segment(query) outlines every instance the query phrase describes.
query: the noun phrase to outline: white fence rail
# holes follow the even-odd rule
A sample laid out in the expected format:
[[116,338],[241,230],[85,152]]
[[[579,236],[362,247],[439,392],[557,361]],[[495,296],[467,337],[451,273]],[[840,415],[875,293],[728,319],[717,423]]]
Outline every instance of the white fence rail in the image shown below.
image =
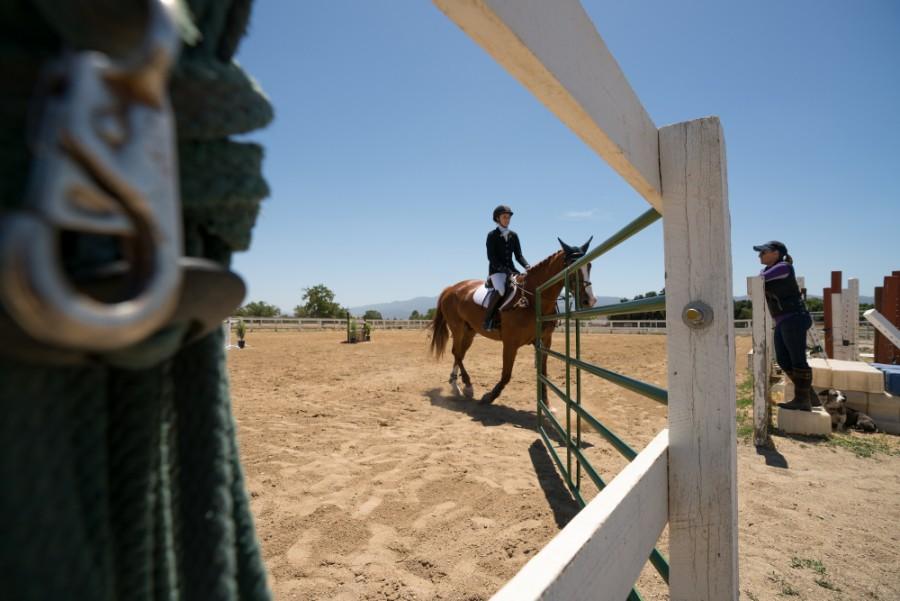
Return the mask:
[[[346,328],[346,319],[284,318],[231,317],[230,322],[233,330],[239,318],[243,320],[249,332],[256,331],[301,331],[342,330]],[[592,320],[582,322],[581,333],[648,334],[666,335],[666,322],[661,320]],[[419,330],[428,328],[430,320],[368,320],[367,323],[375,330]],[[859,347],[864,351],[873,347],[874,329],[868,321],[861,321],[859,325]],[[735,335],[748,336],[752,334],[752,320],[734,320]],[[819,339],[824,340],[820,323],[819,328]]]
[[646,448],[627,466],[493,597],[491,601],[526,601],[544,599],[574,600],[579,599],[609,599],[618,601],[626,598],[668,520],[668,429],[660,432]]
[[[244,321],[248,331],[266,330],[279,331],[295,331],[340,330],[346,328],[346,319],[286,318],[230,317],[232,330],[239,319]],[[583,333],[650,334],[666,334],[666,324],[664,320],[601,320],[582,321],[581,329]],[[426,329],[429,325],[431,320],[369,320],[365,321],[375,330],[408,329]],[[752,326],[752,320],[734,320],[734,326],[737,334],[750,335]]]

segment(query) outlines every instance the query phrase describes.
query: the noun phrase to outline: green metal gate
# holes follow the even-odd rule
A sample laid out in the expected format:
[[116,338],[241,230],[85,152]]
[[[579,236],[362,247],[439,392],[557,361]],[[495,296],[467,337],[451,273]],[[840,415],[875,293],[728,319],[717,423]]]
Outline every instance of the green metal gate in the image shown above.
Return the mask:
[[[570,284],[574,273],[575,291],[580,290],[580,268],[614,248],[661,218],[656,210],[650,209],[631,222],[576,262],[567,267],[536,290],[535,298],[540,300],[545,290],[562,279],[564,283],[565,312],[561,314],[541,315],[541,303],[536,301],[536,319],[535,356],[537,375],[537,409],[538,431],[572,494],[582,508],[587,504],[581,493],[583,470],[599,491],[607,484],[582,452],[582,420],[586,422],[598,432],[621,454],[630,462],[638,453],[581,406],[582,372],[586,372],[667,405],[667,391],[655,386],[581,360],[581,342],[580,321],[600,316],[608,316],[647,311],[665,311],[665,297],[661,295],[656,297],[584,309],[580,307],[580,295],[572,291]],[[541,333],[545,322],[563,320],[565,324],[565,352],[558,352],[541,346]],[[541,373],[543,355],[565,362],[565,381],[563,390]],[[542,384],[555,393],[566,405],[564,427],[550,411]],[[655,548],[649,559],[667,584],[669,576],[668,560]],[[548,422],[565,446],[565,462],[556,449],[545,426]],[[629,601],[642,599],[636,590],[632,590]],[[572,350],[573,329],[574,333],[574,357]],[[574,398],[572,393],[574,367]]]

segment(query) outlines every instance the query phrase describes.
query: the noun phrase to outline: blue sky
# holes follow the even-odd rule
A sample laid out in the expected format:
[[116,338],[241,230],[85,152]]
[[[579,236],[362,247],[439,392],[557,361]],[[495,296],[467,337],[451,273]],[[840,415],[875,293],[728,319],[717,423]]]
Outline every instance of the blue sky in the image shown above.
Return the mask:
[[[288,313],[302,300],[303,288],[324,282],[340,304],[350,306],[435,295],[454,281],[487,275],[484,242],[494,205],[505,203],[515,208],[512,228],[520,234],[526,259],[535,263],[558,248],[557,235],[570,244],[603,239],[649,207],[616,173],[430,2],[423,0],[258,1],[238,59],[269,95],[277,112],[273,125],[248,137],[266,146],[265,173],[273,192],[264,202],[250,251],[236,255],[234,266],[249,284],[248,300],[266,300]],[[735,294],[745,294],[745,276],[759,271],[752,245],[774,238],[786,242],[812,293],[820,294],[833,268],[860,279],[861,294],[870,295],[883,276],[900,267],[900,3],[895,1],[613,2],[586,0],[582,3],[657,126],[715,114],[721,118],[726,136]],[[628,296],[663,287],[662,229],[658,223],[595,263],[592,280],[598,296]]]

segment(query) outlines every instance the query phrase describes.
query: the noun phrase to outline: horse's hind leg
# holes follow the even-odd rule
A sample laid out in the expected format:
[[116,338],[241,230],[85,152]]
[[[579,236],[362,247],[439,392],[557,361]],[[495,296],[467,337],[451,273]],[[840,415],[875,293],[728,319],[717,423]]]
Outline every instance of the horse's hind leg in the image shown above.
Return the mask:
[[454,359],[454,363],[449,378],[449,384],[454,395],[459,396],[463,394],[458,384],[459,371],[462,370],[464,381],[468,376],[461,364],[462,354],[459,353],[460,344],[464,336],[463,327],[455,327],[451,328],[452,340],[452,352]]
[[[471,380],[469,375],[463,364],[463,360],[475,337],[475,331],[466,324],[463,331],[459,337],[454,339],[454,345],[453,352],[455,359],[454,371],[459,366],[461,378],[465,386],[464,391],[465,396],[469,398],[473,397],[474,393]],[[457,394],[459,394],[457,387]]]

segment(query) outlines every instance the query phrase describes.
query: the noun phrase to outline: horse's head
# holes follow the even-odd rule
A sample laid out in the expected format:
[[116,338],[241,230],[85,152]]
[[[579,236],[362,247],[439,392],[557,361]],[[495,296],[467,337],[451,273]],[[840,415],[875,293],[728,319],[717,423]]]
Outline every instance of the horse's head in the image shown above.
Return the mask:
[[[591,263],[587,263],[569,275],[569,290],[578,291],[580,306],[586,308],[593,307],[596,302],[596,298],[593,293],[590,277],[591,267]],[[593,236],[587,242],[580,246],[570,246],[558,238],[564,254],[564,264],[568,266],[574,263],[585,255]]]

